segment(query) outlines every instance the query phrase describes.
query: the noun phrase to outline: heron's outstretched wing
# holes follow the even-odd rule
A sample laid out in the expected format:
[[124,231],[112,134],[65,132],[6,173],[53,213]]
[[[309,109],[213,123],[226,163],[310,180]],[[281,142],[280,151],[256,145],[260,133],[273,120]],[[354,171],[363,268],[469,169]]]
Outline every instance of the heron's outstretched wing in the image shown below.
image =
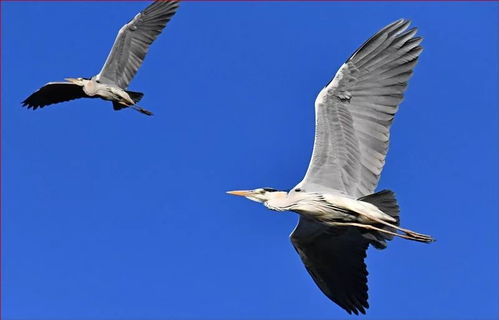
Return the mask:
[[175,13],[179,5],[177,1],[155,1],[144,10],[138,14],[128,23],[121,28],[116,39],[109,55],[101,71],[97,76],[97,80],[103,83],[118,85],[121,88],[125,89],[140,67],[151,44],[159,35]]
[[330,83],[320,92],[315,102],[316,116],[316,132],[312,158],[305,177],[301,184],[306,190],[335,189],[356,197],[373,193],[383,167],[388,147],[390,126],[400,103],[407,85],[422,49],[420,45],[422,38],[415,36],[417,29],[406,30],[410,24],[408,20],[401,19],[383,28],[365,43],[344,63]]
[[303,217],[300,217],[300,221],[290,237],[293,244],[308,271],[321,291],[329,298],[349,313],[365,313],[365,309],[369,308],[368,301],[367,270],[364,261],[368,245],[368,241],[362,237],[357,229],[347,228],[335,230]]
[[88,97],[84,92],[82,87],[78,85],[72,83],[66,82],[49,82],[38,90],[32,94],[26,99],[22,103],[24,107],[25,105],[28,109],[33,108],[34,110],[48,105],[71,100],[86,97]]

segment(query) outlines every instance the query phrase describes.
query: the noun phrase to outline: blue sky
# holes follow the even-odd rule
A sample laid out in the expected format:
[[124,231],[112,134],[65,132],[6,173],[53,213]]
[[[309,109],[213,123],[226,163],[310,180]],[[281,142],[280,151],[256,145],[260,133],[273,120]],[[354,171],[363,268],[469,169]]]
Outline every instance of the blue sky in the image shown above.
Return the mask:
[[476,3],[186,2],[153,46],[129,89],[146,93],[142,105],[156,114],[150,118],[128,109],[115,113],[109,102],[82,99],[33,111],[22,108],[20,102],[45,82],[98,74],[119,28],[147,4],[139,2],[2,2],[2,286],[3,319],[348,319],[346,313],[321,294],[305,270],[288,239],[298,217],[294,214],[269,212],[261,205],[226,195],[225,190],[269,186],[286,190],[302,179],[308,164],[313,142],[315,97],[347,57],[379,28],[401,17],[410,18],[425,38],[424,50],[393,126],[391,146],[379,187],[396,190],[401,209],[403,226],[436,236],[438,242],[428,245],[395,239],[385,251],[368,250],[370,308],[365,319],[494,319],[498,317],[497,110],[498,3]]

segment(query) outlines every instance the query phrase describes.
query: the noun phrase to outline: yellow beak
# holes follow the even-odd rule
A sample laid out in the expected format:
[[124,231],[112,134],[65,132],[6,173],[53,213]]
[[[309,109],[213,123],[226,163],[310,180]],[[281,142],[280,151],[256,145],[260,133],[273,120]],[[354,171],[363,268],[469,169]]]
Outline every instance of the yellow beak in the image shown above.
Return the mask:
[[239,196],[248,196],[252,194],[252,191],[250,190],[235,190],[233,191],[228,191],[227,194],[229,194]]
[[73,78],[65,78],[66,81],[73,83],[77,81],[77,79]]

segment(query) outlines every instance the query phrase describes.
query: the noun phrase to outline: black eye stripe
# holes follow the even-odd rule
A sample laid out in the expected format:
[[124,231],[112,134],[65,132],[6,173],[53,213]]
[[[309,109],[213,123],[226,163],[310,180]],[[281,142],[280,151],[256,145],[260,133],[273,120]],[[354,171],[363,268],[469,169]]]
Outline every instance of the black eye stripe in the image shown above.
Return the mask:
[[278,191],[278,190],[271,188],[261,188],[265,191],[270,192],[274,192]]

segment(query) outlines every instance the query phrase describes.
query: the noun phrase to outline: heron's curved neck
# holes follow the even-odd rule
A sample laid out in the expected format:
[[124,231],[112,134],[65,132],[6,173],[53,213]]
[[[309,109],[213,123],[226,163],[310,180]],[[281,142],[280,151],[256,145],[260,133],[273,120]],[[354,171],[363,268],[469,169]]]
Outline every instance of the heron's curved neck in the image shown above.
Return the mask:
[[288,211],[293,204],[292,199],[290,199],[289,194],[284,192],[278,192],[280,193],[271,194],[268,200],[262,203],[269,209],[275,211]]
[[91,80],[87,80],[87,79],[82,80],[83,84],[83,89],[86,94],[90,96],[94,96],[96,94],[97,90],[97,88],[95,80],[92,78]]
[[276,211],[293,211],[299,213],[318,210],[319,211],[325,211],[330,205],[325,201],[321,195],[317,193],[297,192],[289,192],[286,197],[271,199],[264,203],[265,206],[270,209]]

